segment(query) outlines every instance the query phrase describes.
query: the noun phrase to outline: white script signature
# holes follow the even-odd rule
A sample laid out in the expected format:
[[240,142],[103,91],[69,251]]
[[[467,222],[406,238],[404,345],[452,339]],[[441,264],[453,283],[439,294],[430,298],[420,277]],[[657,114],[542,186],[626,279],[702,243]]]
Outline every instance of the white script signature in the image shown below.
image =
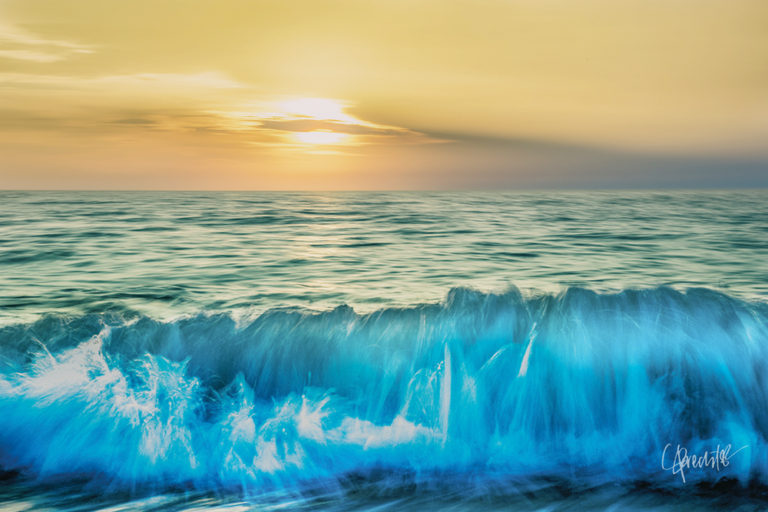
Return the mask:
[[733,445],[729,444],[722,447],[718,444],[713,452],[706,451],[701,455],[689,454],[687,449],[678,444],[671,465],[666,464],[668,449],[671,453],[672,444],[668,443],[662,452],[661,465],[663,470],[672,471],[673,476],[679,474],[684,484],[685,482],[685,475],[684,471],[687,469],[699,469],[708,468],[718,471],[729,466],[731,458],[738,453],[748,447],[748,445],[743,446],[735,451],[731,451]]

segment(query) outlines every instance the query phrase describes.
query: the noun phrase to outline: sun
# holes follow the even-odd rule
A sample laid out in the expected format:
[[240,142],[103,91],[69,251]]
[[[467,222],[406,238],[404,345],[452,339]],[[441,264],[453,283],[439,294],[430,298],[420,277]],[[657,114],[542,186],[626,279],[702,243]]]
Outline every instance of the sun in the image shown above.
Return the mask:
[[344,144],[350,136],[347,134],[328,131],[309,131],[307,132],[296,132],[292,134],[296,141],[304,144],[321,145],[327,145]]

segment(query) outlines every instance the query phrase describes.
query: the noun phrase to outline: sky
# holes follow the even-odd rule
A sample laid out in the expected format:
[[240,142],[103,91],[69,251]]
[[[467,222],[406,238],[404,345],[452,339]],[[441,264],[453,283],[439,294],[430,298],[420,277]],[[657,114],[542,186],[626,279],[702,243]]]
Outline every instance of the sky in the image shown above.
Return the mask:
[[0,189],[387,190],[416,189],[638,188],[763,187],[768,185],[768,5],[765,0],[286,0],[134,0],[130,2],[91,0],[0,0]]

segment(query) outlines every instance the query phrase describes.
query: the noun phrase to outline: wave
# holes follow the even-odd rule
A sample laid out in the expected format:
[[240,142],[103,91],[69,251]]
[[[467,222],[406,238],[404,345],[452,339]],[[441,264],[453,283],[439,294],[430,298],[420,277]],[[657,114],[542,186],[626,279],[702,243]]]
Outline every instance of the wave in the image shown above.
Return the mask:
[[201,315],[165,322],[135,314],[106,314],[77,317],[47,316],[34,323],[0,328],[0,468],[42,479],[76,477],[120,489],[185,486],[255,490],[294,489],[343,481],[353,475],[389,475],[418,485],[459,480],[480,487],[492,481],[549,478],[592,484],[641,481],[664,487],[681,486],[681,476],[662,469],[662,454],[667,443],[697,453],[732,444],[734,453],[727,467],[685,470],[685,482],[713,482],[726,476],[746,485],[768,483],[768,305],[742,301],[708,289],[675,290],[663,288],[602,294],[574,287],[556,295],[522,296],[516,289],[499,295],[454,288],[442,303],[387,309],[362,315],[345,306],[324,312],[277,308],[241,324],[224,314]]

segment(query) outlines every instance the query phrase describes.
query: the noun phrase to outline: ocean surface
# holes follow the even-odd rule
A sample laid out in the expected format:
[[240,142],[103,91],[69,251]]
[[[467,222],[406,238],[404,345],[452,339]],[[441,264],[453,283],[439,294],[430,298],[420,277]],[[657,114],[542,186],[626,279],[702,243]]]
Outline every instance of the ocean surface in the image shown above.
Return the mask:
[[[4,510],[267,510],[285,508],[348,510],[453,510],[752,509],[768,508],[768,190],[748,191],[635,191],[494,193],[0,192],[0,507]],[[709,456],[704,465],[672,466],[680,452]]]

